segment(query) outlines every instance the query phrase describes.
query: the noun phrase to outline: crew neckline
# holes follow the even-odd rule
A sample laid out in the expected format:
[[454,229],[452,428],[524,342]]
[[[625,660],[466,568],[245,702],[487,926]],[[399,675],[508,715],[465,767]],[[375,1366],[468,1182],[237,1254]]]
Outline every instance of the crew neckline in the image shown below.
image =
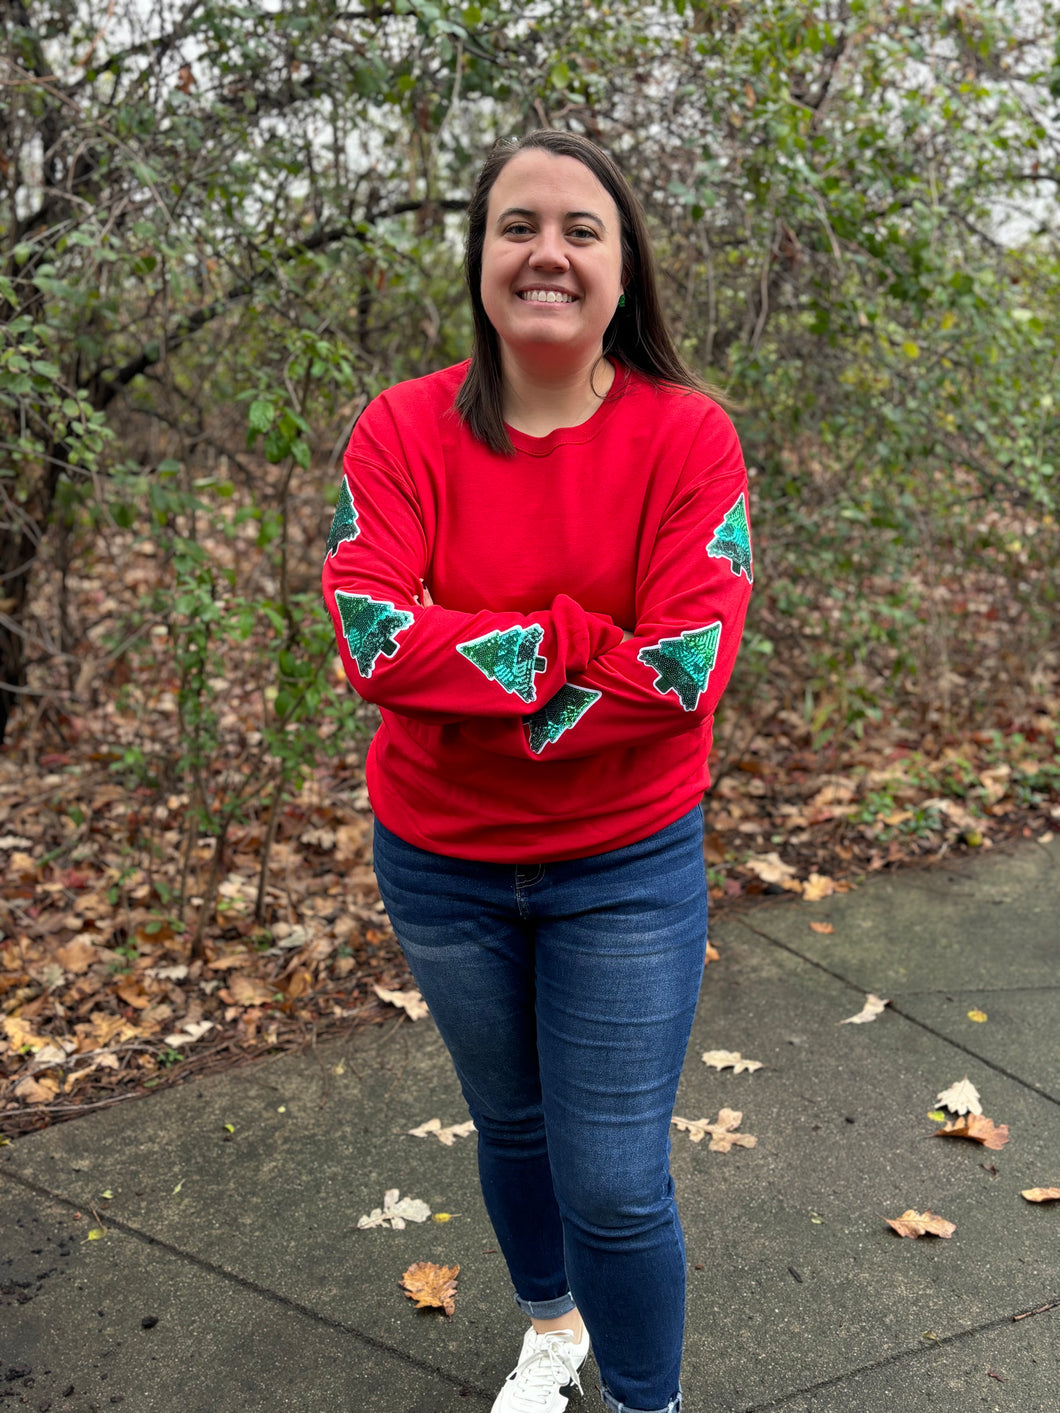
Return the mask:
[[612,410],[613,404],[626,389],[630,379],[630,370],[618,359],[609,359],[614,369],[614,377],[610,387],[598,406],[586,420],[574,426],[557,428],[541,437],[525,433],[505,423],[506,430],[516,451],[534,455],[546,455],[558,446],[583,443],[596,436]]

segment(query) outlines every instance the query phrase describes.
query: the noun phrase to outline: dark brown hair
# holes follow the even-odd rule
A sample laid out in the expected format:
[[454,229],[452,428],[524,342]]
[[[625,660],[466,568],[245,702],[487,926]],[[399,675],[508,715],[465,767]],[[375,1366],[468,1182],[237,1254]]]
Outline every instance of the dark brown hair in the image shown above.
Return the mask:
[[473,312],[474,331],[471,364],[456,399],[456,408],[474,435],[497,453],[512,454],[514,450],[503,418],[500,339],[486,315],[481,296],[481,273],[490,193],[502,169],[519,152],[536,149],[577,160],[590,170],[614,201],[620,215],[625,305],[615,313],[603,336],[603,355],[610,355],[654,381],[718,395],[688,369],[674,346],[659,299],[651,242],[641,208],[621,170],[603,150],[581,135],[558,130],[538,129],[513,142],[498,142],[487,156],[469,205],[465,271]]

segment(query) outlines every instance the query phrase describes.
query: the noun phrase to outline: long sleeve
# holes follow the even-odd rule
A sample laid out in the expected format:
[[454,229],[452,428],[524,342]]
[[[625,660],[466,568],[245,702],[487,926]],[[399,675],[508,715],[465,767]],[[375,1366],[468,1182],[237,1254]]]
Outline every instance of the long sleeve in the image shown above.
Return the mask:
[[552,761],[581,757],[673,736],[701,727],[713,714],[730,677],[741,638],[753,576],[746,475],[737,438],[726,422],[730,437],[703,451],[707,464],[680,487],[656,535],[646,570],[637,586],[634,637],[611,647],[582,669],[572,670],[557,692],[547,697],[521,721],[474,721],[464,727],[465,737],[490,753],[529,760]]
[[432,549],[428,512],[409,472],[360,431],[358,423],[346,453],[338,503],[328,540],[322,579],[324,599],[334,624],[340,655],[349,680],[364,699],[417,720],[441,725],[479,717],[517,720],[558,693],[569,679],[584,671],[599,654],[621,642],[622,632],[607,615],[585,612],[572,597],[558,593],[549,605],[536,612],[456,612],[437,605],[423,607],[419,601],[429,570]]

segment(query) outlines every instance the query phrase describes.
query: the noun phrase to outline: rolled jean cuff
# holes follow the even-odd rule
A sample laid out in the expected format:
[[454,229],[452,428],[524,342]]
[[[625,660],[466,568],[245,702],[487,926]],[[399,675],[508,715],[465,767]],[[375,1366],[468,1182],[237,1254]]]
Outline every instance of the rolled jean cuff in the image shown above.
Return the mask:
[[655,1410],[645,1410],[635,1409],[630,1405],[620,1402],[601,1385],[597,1385],[602,1399],[609,1413],[681,1413],[682,1398],[680,1387],[675,1397],[662,1408]]
[[515,1292],[514,1298],[517,1305],[525,1314],[532,1318],[541,1319],[550,1319],[559,1318],[575,1309],[575,1301],[569,1290],[565,1295],[550,1300],[526,1301]]

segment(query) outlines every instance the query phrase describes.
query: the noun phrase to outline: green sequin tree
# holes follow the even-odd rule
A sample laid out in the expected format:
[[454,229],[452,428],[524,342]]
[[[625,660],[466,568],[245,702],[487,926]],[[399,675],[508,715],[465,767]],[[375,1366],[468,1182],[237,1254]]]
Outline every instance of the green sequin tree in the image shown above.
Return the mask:
[[748,521],[746,496],[742,493],[726,514],[721,524],[716,527],[713,538],[706,548],[709,556],[716,558],[725,558],[729,560],[732,573],[738,577],[742,572],[749,582],[753,582],[752,553]]
[[533,624],[525,628],[516,626],[502,632],[496,630],[479,638],[457,645],[457,651],[464,656],[490,680],[495,681],[508,693],[515,694],[528,703],[536,700],[535,674],[544,671],[547,665],[546,659],[536,653],[545,633],[541,625]]
[[529,732],[530,750],[539,755],[546,745],[557,740],[566,731],[575,725],[582,716],[602,695],[599,691],[583,688],[567,683],[536,712],[524,719]]
[[359,533],[358,518],[347,480],[344,475],[342,480],[335,512],[327,540],[326,556],[333,555],[343,541],[355,539]]
[[350,594],[336,589],[335,599],[350,652],[362,677],[370,677],[379,656],[393,657],[399,648],[395,636],[413,623],[414,615],[410,612],[395,609],[394,604],[388,601],[376,601],[366,596]]
[[664,638],[657,645],[639,650],[638,659],[659,673],[653,685],[662,696],[671,691],[677,695],[684,710],[689,711],[695,708],[701,694],[706,688],[710,673],[715,664],[721,629],[720,621],[703,628],[686,630],[677,638]]

